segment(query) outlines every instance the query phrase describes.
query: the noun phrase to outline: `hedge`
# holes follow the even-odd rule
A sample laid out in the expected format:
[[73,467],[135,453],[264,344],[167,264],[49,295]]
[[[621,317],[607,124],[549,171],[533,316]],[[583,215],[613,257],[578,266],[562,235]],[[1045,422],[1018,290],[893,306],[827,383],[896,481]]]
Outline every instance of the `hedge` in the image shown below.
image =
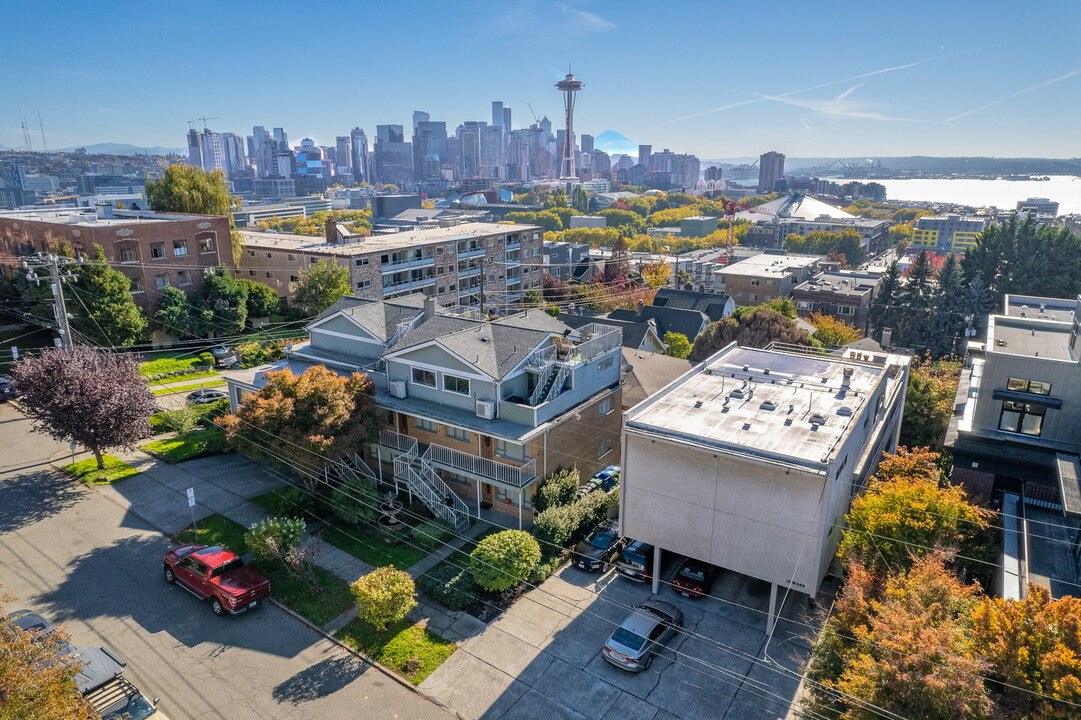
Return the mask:
[[420,577],[417,581],[417,588],[444,607],[453,611],[465,610],[473,605],[477,598],[477,587],[468,569],[461,569],[449,564],[442,564]]

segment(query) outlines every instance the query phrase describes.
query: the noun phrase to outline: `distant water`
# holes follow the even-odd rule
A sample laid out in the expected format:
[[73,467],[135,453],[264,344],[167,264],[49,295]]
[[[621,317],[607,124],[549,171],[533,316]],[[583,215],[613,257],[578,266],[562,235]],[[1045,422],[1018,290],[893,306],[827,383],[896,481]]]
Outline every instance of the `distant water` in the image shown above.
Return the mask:
[[1046,198],[1060,203],[1059,214],[1081,213],[1081,178],[1073,176],[1052,176],[1046,181],[1024,181],[964,179],[874,179],[885,186],[889,200],[926,201],[984,207],[994,206],[1000,209],[1015,209],[1018,201],[1034,197]]

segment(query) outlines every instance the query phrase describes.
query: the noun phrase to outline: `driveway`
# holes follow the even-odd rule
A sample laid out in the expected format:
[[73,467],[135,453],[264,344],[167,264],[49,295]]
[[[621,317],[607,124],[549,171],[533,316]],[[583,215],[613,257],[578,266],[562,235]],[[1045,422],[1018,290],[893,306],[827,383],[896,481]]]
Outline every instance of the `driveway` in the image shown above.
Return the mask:
[[161,558],[169,543],[143,519],[131,513],[117,498],[70,482],[48,467],[48,457],[66,453],[66,446],[29,432],[29,423],[7,405],[0,405],[0,540],[0,591],[19,597],[8,609],[31,608],[52,621],[63,623],[77,645],[100,644],[117,651],[128,663],[126,674],[150,697],[161,696],[161,710],[171,718],[263,719],[268,718],[451,718],[444,710],[346,653],[271,605],[237,617],[218,618],[186,591],[161,580]]
[[[588,574],[571,567],[566,567],[523,597],[483,633],[471,639],[420,686],[422,690],[467,718],[512,718],[636,720],[727,718],[734,720],[799,717],[790,707],[799,685],[799,667],[808,654],[810,608],[806,596],[791,594],[772,638],[764,631],[769,585],[723,570],[712,591],[715,598],[685,599],[664,585],[655,597],[648,585],[635,583],[610,572],[602,576]],[[607,664],[600,655],[602,644],[635,606],[652,597],[672,603],[684,611],[684,631],[642,674],[630,674]]]

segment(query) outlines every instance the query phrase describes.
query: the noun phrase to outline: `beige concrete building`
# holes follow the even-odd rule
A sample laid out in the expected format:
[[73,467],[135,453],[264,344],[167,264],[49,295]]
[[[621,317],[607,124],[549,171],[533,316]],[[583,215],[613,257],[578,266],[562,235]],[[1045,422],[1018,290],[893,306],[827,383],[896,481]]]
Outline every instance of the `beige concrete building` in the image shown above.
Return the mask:
[[804,354],[808,349],[797,346],[762,350],[741,348],[733,343],[624,414],[620,518],[623,535],[653,545],[658,565],[662,548],[771,583],[771,622],[779,586],[813,596],[832,563],[850,502],[873,472],[883,452],[896,447],[910,364],[908,356],[843,349],[827,354]]
[[274,288],[286,302],[292,298],[293,286],[304,269],[323,259],[349,267],[352,295],[369,300],[391,299],[415,293],[434,296],[441,305],[479,305],[482,273],[485,269],[484,288],[488,307],[501,308],[518,300],[526,290],[541,287],[543,230],[537,226],[498,223],[456,222],[442,226],[365,237],[342,232],[342,227],[329,223],[325,237],[296,236],[288,234],[240,230],[244,245],[238,276],[262,282]]
[[762,253],[729,265],[715,271],[714,292],[731,296],[736,306],[754,306],[781,297],[788,297],[795,286],[810,279],[815,273],[822,258],[815,256]]

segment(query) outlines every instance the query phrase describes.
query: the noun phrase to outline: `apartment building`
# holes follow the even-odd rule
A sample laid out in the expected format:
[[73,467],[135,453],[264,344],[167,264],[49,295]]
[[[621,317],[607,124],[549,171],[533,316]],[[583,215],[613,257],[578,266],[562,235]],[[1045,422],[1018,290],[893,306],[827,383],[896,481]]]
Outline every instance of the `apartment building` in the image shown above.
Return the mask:
[[879,274],[854,271],[831,270],[816,274],[809,280],[798,285],[792,290],[791,297],[795,303],[798,314],[806,318],[817,313],[834,317],[855,327],[865,336],[870,332],[869,320],[871,303],[881,278]]
[[810,279],[817,269],[821,258],[814,256],[762,253],[715,270],[714,292],[731,296],[736,306],[754,306],[781,297],[788,297],[795,286]]
[[532,520],[532,499],[537,481],[562,467],[576,466],[585,477],[619,459],[621,331],[598,323],[574,329],[538,310],[529,310],[493,322],[447,311],[429,297],[412,295],[394,300],[375,301],[352,297],[343,299],[308,326],[311,342],[290,348],[286,360],[226,379],[233,407],[262,385],[266,370],[287,367],[298,373],[317,363],[342,373],[365,372],[375,382],[375,401],[384,412],[385,423],[376,442],[357,451],[375,481],[421,497],[437,515],[459,525],[481,515],[518,525]]
[[365,237],[347,232],[343,226],[328,221],[324,237],[315,237],[242,230],[243,248],[238,276],[260,281],[274,288],[285,301],[292,300],[293,286],[304,269],[323,259],[349,268],[352,294],[368,300],[391,299],[419,292],[435,297],[441,305],[479,305],[482,278],[488,307],[500,309],[520,299],[526,290],[541,287],[543,231],[539,226],[462,222],[452,218],[439,226]]
[[869,252],[875,252],[886,246],[889,235],[890,221],[865,218],[835,218],[824,216],[817,219],[807,219],[799,217],[776,217],[765,219],[758,218],[754,225],[749,228],[745,242],[748,246],[766,249],[780,249],[788,235],[793,234],[805,236],[815,231],[838,233],[851,229],[860,235],[863,248]]
[[20,268],[20,256],[40,252],[52,252],[63,242],[78,255],[92,257],[95,245],[100,245],[111,265],[129,278],[133,300],[147,312],[152,312],[157,299],[166,287],[172,286],[190,294],[201,286],[206,269],[222,265],[233,267],[229,222],[225,216],[193,215],[117,209],[103,203],[95,208],[67,208],[0,211],[0,272],[11,274]]
[[911,360],[906,356],[849,349],[823,353],[798,346],[773,346],[763,350],[738,347],[733,343],[624,413],[620,519],[622,534],[653,545],[659,562],[662,548],[771,583],[770,615],[775,617],[777,590],[787,588],[814,597],[833,559],[850,502],[874,471],[883,452],[896,448]]
[[910,252],[917,252],[924,249],[940,253],[951,253],[962,252],[967,248],[975,246],[977,236],[991,224],[992,218],[984,216],[967,216],[956,214],[950,214],[939,216],[926,216],[918,218],[912,232],[911,241],[909,245]]

